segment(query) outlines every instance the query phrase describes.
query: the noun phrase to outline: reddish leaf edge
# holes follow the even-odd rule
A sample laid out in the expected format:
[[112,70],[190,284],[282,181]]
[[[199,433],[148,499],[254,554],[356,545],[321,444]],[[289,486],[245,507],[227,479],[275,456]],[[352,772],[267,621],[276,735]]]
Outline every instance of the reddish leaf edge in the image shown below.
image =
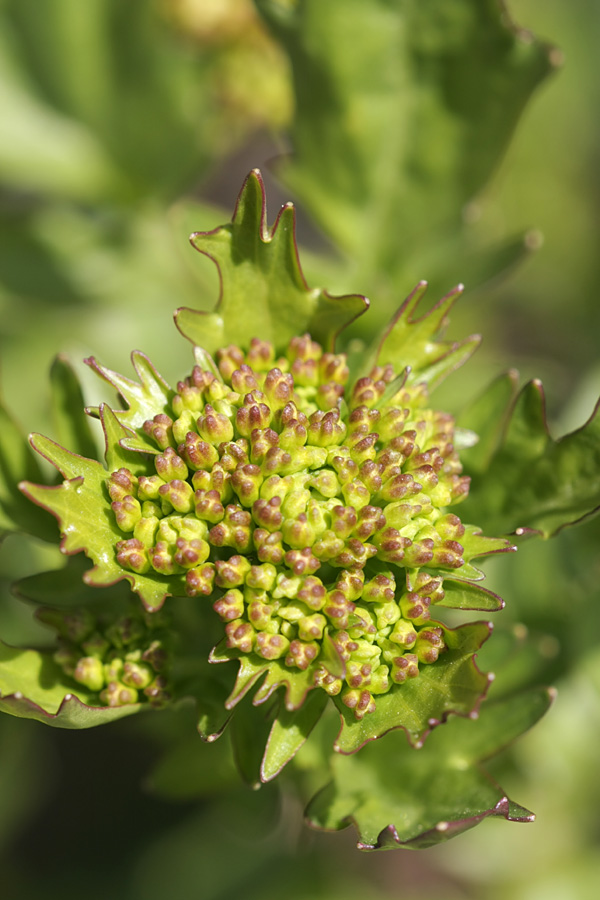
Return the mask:
[[[487,673],[482,672],[477,665],[476,658],[476,650],[471,657],[472,664],[477,674],[486,678],[486,682],[472,709],[465,713],[449,709],[444,712],[440,718],[431,717],[428,721],[429,726],[416,741],[412,742],[408,729],[402,725],[394,725],[374,737],[368,737],[358,746],[350,751],[340,750],[338,742],[344,727],[344,718],[340,712],[340,728],[334,743],[334,750],[341,755],[351,756],[357,753],[370,742],[381,739],[393,731],[402,730],[405,734],[408,744],[416,750],[420,749],[433,730],[446,722],[451,715],[474,720],[478,718],[481,704],[486,698],[491,685],[495,679],[495,674],[491,672]],[[465,623],[466,625],[473,624],[486,625],[488,633],[483,639],[478,649],[488,640],[492,633],[494,627],[493,623],[480,621],[476,623]],[[445,631],[454,632],[465,626],[458,626],[452,629],[444,625]]]
[[[296,210],[293,202],[287,202],[281,206],[272,228],[268,229],[267,218],[267,205],[266,190],[262,174],[258,168],[253,168],[247,176],[238,195],[231,222],[235,221],[243,195],[250,180],[256,180],[261,194],[261,206],[259,239],[265,243],[271,242],[276,233],[283,215],[286,211],[291,210],[292,224],[292,236],[295,259],[299,275],[306,290],[310,290],[300,262],[296,232]],[[184,332],[179,325],[179,317],[182,312],[191,312],[199,316],[218,314],[221,308],[223,299],[223,281],[221,267],[216,259],[208,251],[200,249],[194,242],[196,237],[215,236],[224,226],[220,225],[208,231],[199,231],[191,233],[189,240],[194,249],[212,261],[217,268],[219,283],[219,293],[216,305],[211,311],[198,310],[188,307],[179,307],[174,314],[174,322],[181,335],[187,340],[195,344]],[[363,301],[363,309],[341,326],[332,336],[326,349],[332,351],[341,332],[367,312],[370,306],[370,301],[365,295],[358,293],[335,295],[322,289],[323,296],[330,300],[344,300],[355,297]]]

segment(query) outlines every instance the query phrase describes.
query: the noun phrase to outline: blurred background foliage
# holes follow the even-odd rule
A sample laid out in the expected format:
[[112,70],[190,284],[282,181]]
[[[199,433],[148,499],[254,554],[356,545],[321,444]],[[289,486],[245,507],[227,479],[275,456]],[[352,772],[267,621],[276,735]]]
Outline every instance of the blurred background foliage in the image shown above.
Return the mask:
[[[301,255],[309,284],[367,293],[374,303],[373,323],[388,317],[420,277],[431,280],[430,303],[463,279],[468,290],[453,314],[450,336],[481,332],[485,341],[475,358],[440,390],[438,404],[457,411],[500,371],[515,365],[524,379],[539,375],[546,385],[551,428],[555,437],[584,423],[600,391],[599,310],[600,125],[598,120],[600,8],[596,0],[511,0],[510,17],[550,45],[525,34],[516,46],[489,23],[499,18],[496,0],[441,0],[437,3],[274,0],[45,0],[0,0],[0,345],[3,398],[24,429],[55,433],[48,415],[48,370],[57,352],[67,352],[82,376],[88,403],[101,399],[79,360],[92,352],[109,367],[127,372],[130,349],[145,350],[171,381],[181,374],[183,341],[166,325],[175,307],[212,308],[219,292],[215,268],[187,245],[187,234],[227,222],[244,175],[254,165],[266,172],[272,222],[279,201],[296,201]],[[496,696],[530,685],[556,684],[559,698],[546,719],[491,767],[509,792],[539,815],[536,825],[524,827],[493,820],[447,845],[423,853],[357,854],[351,831],[322,836],[302,829],[297,802],[271,785],[252,795],[205,762],[200,742],[180,746],[200,762],[184,793],[163,774],[158,759],[192,727],[185,711],[123,721],[105,729],[68,733],[5,717],[0,720],[0,841],[4,896],[118,898],[177,896],[272,898],[346,898],[458,898],[595,899],[600,882],[596,748],[600,730],[598,519],[544,542],[526,542],[515,557],[491,559],[486,568],[490,586],[508,600],[479,662],[496,670]],[[15,578],[57,563],[54,548],[11,536],[0,548],[3,639],[12,644],[36,643],[43,633],[9,588]],[[255,842],[242,837],[249,829],[262,837]],[[291,27],[301,7],[303,25]],[[225,792],[214,798],[215,779]]]

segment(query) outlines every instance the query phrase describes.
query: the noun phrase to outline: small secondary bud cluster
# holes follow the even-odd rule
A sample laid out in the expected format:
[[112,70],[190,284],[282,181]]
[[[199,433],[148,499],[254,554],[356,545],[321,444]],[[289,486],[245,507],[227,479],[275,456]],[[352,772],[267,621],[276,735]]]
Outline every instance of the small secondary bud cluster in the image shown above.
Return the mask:
[[103,623],[87,609],[63,611],[43,607],[38,613],[40,620],[57,629],[59,646],[53,657],[66,674],[91,692],[98,693],[100,702],[105,706],[118,707],[146,701],[153,706],[162,706],[170,699],[168,678],[169,654],[165,647],[165,619],[163,614],[151,616],[140,611]]
[[[327,353],[307,335],[291,339],[284,355],[277,359],[271,344],[253,338],[246,353],[234,345],[219,351],[214,369],[195,367],[190,376],[178,384],[169,408],[144,423],[143,430],[156,447],[152,472],[136,478],[126,467],[111,473],[108,488],[116,521],[124,536],[114,551],[121,567],[139,574],[180,578],[182,595],[209,597],[224,622],[228,647],[312,673],[314,684],[343,699],[359,718],[375,708],[374,696],[418,675],[420,665],[434,662],[445,648],[442,627],[429,624],[429,606],[444,597],[440,571],[462,567],[461,520],[445,508],[464,499],[469,489],[453,444],[453,417],[427,408],[426,385],[407,386],[391,366],[377,367],[349,388],[346,356]],[[325,635],[345,664],[344,680],[328,671],[323,650]],[[395,579],[411,570],[410,591]]]

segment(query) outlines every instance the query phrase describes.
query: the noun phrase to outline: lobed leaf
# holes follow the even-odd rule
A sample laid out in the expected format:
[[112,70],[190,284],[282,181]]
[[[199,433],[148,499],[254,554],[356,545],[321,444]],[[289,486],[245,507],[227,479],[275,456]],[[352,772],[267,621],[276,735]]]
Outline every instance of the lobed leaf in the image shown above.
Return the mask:
[[444,297],[430,310],[418,318],[413,317],[427,288],[427,282],[421,281],[402,304],[381,336],[376,338],[363,355],[355,360],[353,368],[360,373],[367,372],[375,365],[384,365],[391,363],[397,371],[407,370],[407,383],[424,382],[432,388],[441,382],[447,375],[467,361],[480,343],[480,336],[474,335],[460,341],[448,341],[438,340],[448,322],[447,314],[464,289],[461,284]]
[[[69,555],[83,551],[94,564],[83,576],[86,584],[94,586],[108,586],[126,579],[140,598],[148,611],[158,610],[166,598],[178,589],[176,580],[165,577],[150,577],[122,569],[117,562],[114,547],[123,536],[112,514],[106,483],[110,473],[99,462],[85,458],[69,451],[42,435],[31,435],[31,443],[35,450],[51,462],[63,476],[63,483],[51,487],[25,482],[20,483],[20,490],[33,502],[52,513],[58,521],[62,536],[61,551]],[[121,464],[123,452],[120,448],[118,438],[128,434],[108,407],[102,407],[101,414],[107,440],[106,456],[111,469]],[[135,459],[133,465],[126,459],[131,470],[136,472]]]
[[544,395],[541,383],[535,380],[524,386],[509,409],[501,413],[501,397],[508,399],[508,385],[506,380],[495,383],[459,421],[468,427],[485,427],[490,421],[485,412],[486,397],[491,397],[490,404],[507,422],[494,446],[493,439],[484,435],[486,444],[483,452],[466,453],[467,466],[472,463],[479,473],[464,507],[467,516],[485,523],[485,527],[500,533],[514,532],[521,534],[534,531],[544,537],[549,537],[569,525],[573,525],[594,514],[600,509],[600,426],[599,403],[588,421],[579,429],[555,441],[549,433],[546,416]]
[[295,210],[291,203],[283,206],[272,229],[267,230],[265,189],[260,173],[255,169],[249,174],[239,195],[232,223],[209,232],[197,232],[191,236],[192,245],[213,260],[218,267],[221,284],[221,295],[215,311],[210,313],[184,308],[178,310],[175,319],[178,328],[188,340],[212,353],[232,342],[246,347],[250,338],[256,335],[278,347],[285,345],[293,336],[309,331],[314,338],[331,350],[340,330],[368,308],[368,300],[359,294],[335,298],[320,289],[308,289],[299,264],[295,236]]
[[333,781],[310,802],[306,813],[309,824],[320,829],[339,830],[353,823],[359,834],[358,849],[387,849],[391,847],[424,848],[445,841],[474,826],[489,816],[498,816],[517,821],[533,821],[533,814],[512,801],[481,767],[480,763],[496,754],[533,725],[545,713],[553,699],[553,691],[537,689],[509,699],[483,705],[478,719],[455,717],[430,736],[425,746],[416,751],[397,734],[371,744],[355,755],[338,756],[332,759]]

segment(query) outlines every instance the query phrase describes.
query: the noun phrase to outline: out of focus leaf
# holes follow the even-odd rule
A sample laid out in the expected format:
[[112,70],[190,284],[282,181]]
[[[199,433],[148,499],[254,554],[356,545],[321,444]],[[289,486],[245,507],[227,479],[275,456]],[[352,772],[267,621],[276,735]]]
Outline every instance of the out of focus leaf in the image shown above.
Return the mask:
[[553,698],[552,691],[538,689],[494,703],[484,703],[478,719],[454,718],[430,736],[424,747],[416,752],[397,734],[371,744],[356,755],[335,757],[332,761],[333,781],[310,802],[307,812],[309,823],[319,828],[339,830],[353,823],[359,832],[359,849],[388,849],[395,846],[423,848],[442,842],[474,826],[488,816],[499,816],[518,821],[531,821],[534,817],[529,811],[512,802],[481,768],[480,763],[496,754],[529,728],[546,712]]
[[[510,411],[508,422],[493,453],[475,454],[475,465],[479,467],[479,477],[474,480],[473,490],[464,507],[464,515],[484,524],[487,529],[502,533],[533,530],[546,537],[595,513],[600,507],[600,417],[597,406],[589,420],[579,429],[555,441],[549,433],[546,419],[544,393],[540,382],[532,381],[523,388]],[[464,417],[461,423],[477,429],[478,423],[485,422],[484,401],[482,397],[471,416]],[[499,394],[501,383],[497,382],[490,389],[492,400]]]
[[33,454],[20,430],[1,402],[0,405],[0,539],[9,533],[22,532],[50,541],[56,537],[55,529],[47,517],[40,515],[23,496],[17,486],[22,479],[42,480],[41,471]]
[[53,661],[51,653],[42,653],[37,651],[17,649],[0,643],[0,710],[18,717],[34,719],[55,727],[75,729],[91,727],[109,722],[137,712],[140,704],[132,704],[120,707],[98,707],[91,705],[92,695],[66,677],[59,666]]
[[239,196],[232,223],[210,232],[198,232],[191,236],[192,244],[218,264],[221,280],[221,297],[215,312],[207,313],[185,308],[179,310],[176,317],[177,326],[185,337],[212,353],[232,342],[246,346],[251,337],[258,336],[282,348],[292,337],[308,331],[330,350],[339,331],[367,308],[368,302],[360,294],[336,298],[319,289],[308,289],[301,271],[295,240],[295,212],[292,204],[286,204],[281,210],[273,228],[269,231],[266,224],[266,202],[263,182],[258,170],[253,170],[248,176]]
[[89,420],[84,411],[84,399],[80,384],[74,371],[66,357],[60,355],[55,358],[50,371],[51,398],[53,415],[58,441],[80,455],[95,459],[97,453],[97,446],[91,431]]
[[216,747],[199,740],[197,735],[193,735],[189,738],[180,740],[161,758],[146,781],[146,786],[153,792],[160,796],[179,801],[209,797],[222,792],[233,785],[239,784],[239,776],[234,765],[229,742],[224,740]]
[[294,153],[281,168],[285,178],[327,233],[374,277],[379,270],[398,273],[418,248],[429,244],[450,221],[458,228],[462,207],[483,187],[501,158],[522,111],[535,88],[552,71],[551,49],[511,23],[498,0],[436,0],[426,3],[415,0],[333,0],[325,5],[316,0],[256,0],[257,6],[288,53],[292,64],[297,111],[292,130]]

